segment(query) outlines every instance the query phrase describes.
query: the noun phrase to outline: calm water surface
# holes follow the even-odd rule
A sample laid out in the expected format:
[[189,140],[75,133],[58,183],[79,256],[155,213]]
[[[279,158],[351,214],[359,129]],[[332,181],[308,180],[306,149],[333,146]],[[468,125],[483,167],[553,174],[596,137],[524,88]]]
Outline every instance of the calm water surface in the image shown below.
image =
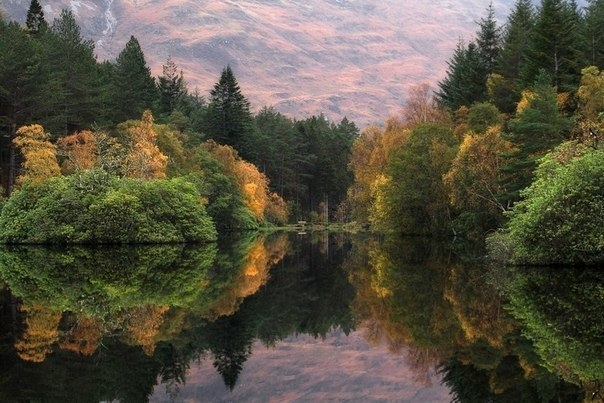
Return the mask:
[[523,402],[574,402],[602,400],[600,385],[604,383],[604,279],[599,269],[518,269],[487,267],[478,257],[483,253],[458,244],[438,243],[420,238],[380,238],[321,233],[239,237],[215,244],[199,246],[165,246],[50,249],[36,246],[0,249],[0,401],[120,401],[127,402],[276,401]]

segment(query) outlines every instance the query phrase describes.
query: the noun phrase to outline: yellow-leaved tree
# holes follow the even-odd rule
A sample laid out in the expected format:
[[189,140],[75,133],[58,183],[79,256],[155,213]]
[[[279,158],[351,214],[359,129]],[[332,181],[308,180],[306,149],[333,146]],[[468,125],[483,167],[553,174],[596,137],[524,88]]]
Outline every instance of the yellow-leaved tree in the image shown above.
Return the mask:
[[61,165],[63,173],[67,175],[77,171],[90,169],[97,165],[98,159],[98,154],[96,138],[90,130],[85,130],[57,139],[57,154],[62,157],[65,158]]
[[287,216],[287,206],[281,197],[274,193],[270,192],[268,178],[253,164],[240,158],[236,150],[229,146],[225,145],[221,145],[213,141],[209,141],[204,144],[204,148],[217,160],[222,164],[229,173],[235,177],[238,185],[244,196],[246,206],[254,215],[258,221],[263,222],[269,215],[273,218],[285,223]]
[[23,126],[17,130],[17,135],[13,140],[14,145],[18,147],[24,159],[23,170],[23,174],[19,176],[18,180],[19,184],[26,180],[38,183],[48,178],[61,175],[60,168],[57,161],[56,150],[55,146],[50,142],[50,134],[46,132],[42,126],[34,123],[33,125]]
[[128,128],[131,143],[129,152],[124,163],[124,176],[133,178],[144,179],[165,178],[168,161],[168,157],[162,153],[156,145],[157,135],[153,126],[153,117],[150,110],[146,110],[143,114],[140,123]]
[[349,167],[354,175],[354,183],[348,191],[348,197],[351,204],[353,217],[358,221],[366,222],[372,214],[372,208],[379,204],[379,192],[380,186],[388,182],[389,178],[386,171],[391,152],[402,144],[408,135],[408,130],[402,121],[393,118],[387,121],[386,127],[383,131],[375,125],[367,128],[355,142],[353,146]]

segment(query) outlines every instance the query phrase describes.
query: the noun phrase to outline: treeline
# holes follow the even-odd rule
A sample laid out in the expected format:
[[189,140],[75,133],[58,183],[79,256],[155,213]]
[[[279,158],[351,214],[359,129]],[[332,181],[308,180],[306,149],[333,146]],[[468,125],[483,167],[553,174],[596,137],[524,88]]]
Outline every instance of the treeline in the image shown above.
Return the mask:
[[[518,0],[503,27],[496,23],[492,6],[478,23],[476,39],[468,42],[461,39],[448,65],[449,69],[433,95],[428,85],[417,86],[411,92],[400,116],[390,119],[383,128],[372,127],[364,131],[354,145],[351,164],[356,179],[349,193],[354,217],[378,230],[438,235],[460,234],[481,238],[488,232],[504,226],[511,238],[501,244],[512,250],[523,251],[516,261],[549,262],[593,262],[603,258],[601,241],[604,216],[601,202],[604,192],[598,167],[604,162],[599,143],[604,127],[604,53],[604,1],[589,1],[585,10],[579,10],[575,2],[562,0],[543,0],[536,10],[529,0]],[[528,257],[537,250],[540,257]]]
[[[328,121],[323,115],[295,121],[266,106],[253,115],[249,102],[243,94],[230,67],[226,66],[208,97],[189,89],[183,73],[169,56],[160,76],[153,78],[138,40],[133,35],[115,60],[99,62],[95,57],[93,41],[82,38],[73,13],[64,10],[52,23],[47,23],[39,0],[31,0],[25,27],[0,17],[0,167],[1,183],[6,193],[11,193],[24,160],[12,143],[20,127],[34,124],[41,125],[50,136],[49,142],[56,145],[64,138],[85,131],[103,134],[117,140],[125,131],[119,126],[141,118],[146,110],[150,110],[157,130],[171,133],[168,144],[160,138],[158,146],[168,159],[167,176],[183,175],[191,170],[190,159],[179,157],[195,154],[200,146],[212,139],[216,144],[231,147],[239,158],[256,166],[259,172],[266,177],[270,192],[286,200],[292,220],[315,218],[326,212],[333,220],[352,180],[347,164],[352,142],[358,135],[357,126],[345,118],[338,124]],[[177,149],[182,155],[173,154]]]

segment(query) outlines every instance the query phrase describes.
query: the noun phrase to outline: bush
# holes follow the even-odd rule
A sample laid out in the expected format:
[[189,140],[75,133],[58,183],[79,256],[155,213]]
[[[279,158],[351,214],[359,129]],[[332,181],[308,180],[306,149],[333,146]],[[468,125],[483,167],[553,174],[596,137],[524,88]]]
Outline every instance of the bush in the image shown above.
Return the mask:
[[216,239],[216,229],[202,202],[196,187],[181,178],[166,180],[142,180],[112,178],[97,170],[68,176],[51,178],[40,184],[26,183],[7,200],[0,216],[0,241],[10,243],[143,243],[190,242],[212,241]]
[[569,142],[562,145],[542,159],[539,167],[536,172],[536,180],[523,192],[524,200],[514,205],[508,225],[510,241],[514,245],[513,262],[524,264],[596,264],[604,261],[604,150],[587,150]]

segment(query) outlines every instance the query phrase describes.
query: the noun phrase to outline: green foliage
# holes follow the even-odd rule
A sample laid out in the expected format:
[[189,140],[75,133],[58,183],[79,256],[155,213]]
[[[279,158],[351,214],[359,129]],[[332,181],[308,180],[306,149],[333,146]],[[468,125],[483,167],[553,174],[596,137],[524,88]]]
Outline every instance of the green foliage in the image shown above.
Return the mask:
[[419,233],[441,235],[447,232],[450,222],[448,207],[448,199],[442,178],[449,169],[458,149],[458,143],[450,128],[436,124],[423,124],[415,127],[402,147],[391,154],[388,169],[391,180],[384,186],[384,205],[386,212],[376,224],[376,229],[411,234]]
[[198,193],[208,201],[207,212],[215,224],[218,230],[225,230],[258,229],[258,223],[254,217],[253,213],[245,206],[243,195],[236,182],[236,179],[226,173],[226,168],[213,158],[210,155],[203,147],[198,147],[193,158],[195,164],[200,168],[201,172],[192,173],[186,176],[187,180],[194,184]]
[[66,249],[54,249],[36,246],[20,246],[0,251],[0,275],[10,286],[13,293],[29,303],[39,303],[55,310],[77,312],[107,323],[115,322],[124,310],[149,305],[159,306],[166,305],[188,308],[213,286],[206,281],[216,257],[216,244],[193,245],[175,245],[119,246],[111,246],[88,248],[79,246]]
[[507,161],[502,170],[506,176],[504,180],[507,189],[507,194],[502,196],[502,203],[505,204],[519,200],[519,192],[528,186],[534,178],[533,172],[537,165],[537,160],[563,141],[568,134],[572,123],[571,119],[561,114],[558,108],[556,90],[551,84],[551,78],[543,69],[534,84],[532,91],[525,91],[516,116],[509,123],[510,133],[505,137],[515,146],[516,150],[505,154]]
[[536,172],[536,179],[523,194],[524,200],[516,204],[511,214],[508,226],[511,242],[514,246],[513,262],[533,264],[554,264],[559,263],[576,264],[583,263],[588,264],[603,263],[604,256],[604,150],[595,150],[591,151],[574,143],[565,143],[544,158]]
[[512,314],[524,324],[526,336],[534,342],[537,352],[544,362],[546,367],[570,382],[580,385],[592,382],[601,383],[604,379],[604,344],[602,340],[602,329],[604,325],[604,308],[602,299],[604,279],[600,268],[586,269],[554,268],[519,268],[514,270],[506,289]]
[[200,200],[199,194],[195,186],[183,179],[139,181],[135,180],[118,180],[98,171],[90,171],[81,174],[64,177],[53,178],[38,185],[27,183],[12,195],[0,216],[0,241],[11,243],[144,243],[213,241],[216,237],[216,231]]
[[486,102],[482,103],[478,103],[471,106],[469,110],[468,121],[468,129],[476,133],[485,133],[489,127],[502,125],[503,121],[503,117],[497,108],[493,104]]
[[132,35],[124,48],[119,54],[113,67],[113,71],[111,83],[111,94],[114,124],[131,119],[139,119],[145,110],[152,108],[156,101],[157,97],[157,90],[154,78],[151,75],[150,69],[147,65],[144,55],[138,40]]

